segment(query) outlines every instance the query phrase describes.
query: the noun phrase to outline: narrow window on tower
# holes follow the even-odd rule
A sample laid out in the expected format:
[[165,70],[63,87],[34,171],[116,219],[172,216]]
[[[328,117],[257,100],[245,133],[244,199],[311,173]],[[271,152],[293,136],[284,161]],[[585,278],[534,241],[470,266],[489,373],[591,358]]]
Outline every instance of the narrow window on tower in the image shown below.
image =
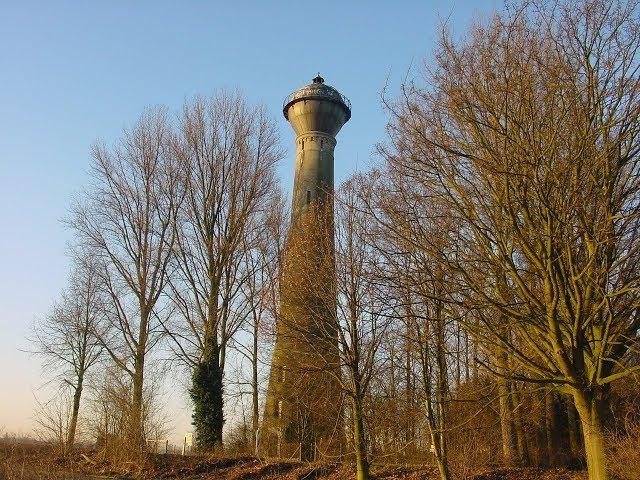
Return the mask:
[[285,374],[286,368],[285,366],[281,366],[279,371],[280,377],[279,376],[280,383],[284,383],[285,379]]
[[309,190],[308,189],[307,194],[306,203],[309,204],[310,204],[311,200],[311,191]]
[[283,403],[283,401],[282,400],[278,400],[276,406],[275,416],[279,418],[282,417]]

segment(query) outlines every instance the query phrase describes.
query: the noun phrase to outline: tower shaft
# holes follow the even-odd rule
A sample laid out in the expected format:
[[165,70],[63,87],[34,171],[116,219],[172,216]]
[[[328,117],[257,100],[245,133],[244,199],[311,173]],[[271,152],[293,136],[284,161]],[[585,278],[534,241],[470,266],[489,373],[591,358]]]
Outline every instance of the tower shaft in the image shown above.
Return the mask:
[[296,139],[296,160],[294,186],[292,202],[292,234],[297,234],[296,230],[305,222],[304,215],[309,213],[314,208],[320,208],[326,217],[324,221],[331,223],[328,227],[327,234],[333,236],[332,222],[333,218],[334,166],[334,150],[337,142],[333,136],[320,132],[309,132],[298,135]]
[[337,457],[341,452],[343,437],[339,355],[337,342],[333,204],[335,136],[350,116],[350,110],[344,98],[334,89],[323,84],[319,76],[314,83],[297,91],[285,106],[284,112],[297,134],[294,188],[292,198],[292,217],[285,255],[280,293],[280,314],[277,320],[277,333],[261,432],[261,450],[264,454],[312,460],[320,457]]

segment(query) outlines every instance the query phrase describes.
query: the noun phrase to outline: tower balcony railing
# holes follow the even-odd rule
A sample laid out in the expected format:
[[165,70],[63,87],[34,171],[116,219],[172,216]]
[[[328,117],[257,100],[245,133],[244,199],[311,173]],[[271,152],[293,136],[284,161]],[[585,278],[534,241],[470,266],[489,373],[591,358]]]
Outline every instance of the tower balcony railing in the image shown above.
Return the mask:
[[307,87],[303,87],[287,96],[284,100],[283,105],[283,111],[286,111],[288,105],[297,100],[304,99],[317,99],[330,101],[343,104],[351,112],[351,104],[348,98],[341,94],[336,90],[332,88],[324,88],[320,89],[314,86],[309,86]]

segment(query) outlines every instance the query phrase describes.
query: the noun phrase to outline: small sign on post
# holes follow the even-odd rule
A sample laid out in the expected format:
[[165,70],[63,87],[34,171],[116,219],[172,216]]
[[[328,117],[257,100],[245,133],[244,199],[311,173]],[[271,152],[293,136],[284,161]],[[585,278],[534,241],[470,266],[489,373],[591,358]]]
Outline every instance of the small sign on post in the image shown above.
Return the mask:
[[187,455],[191,453],[192,452],[193,444],[193,433],[191,432],[187,432],[184,434],[182,450],[182,455]]

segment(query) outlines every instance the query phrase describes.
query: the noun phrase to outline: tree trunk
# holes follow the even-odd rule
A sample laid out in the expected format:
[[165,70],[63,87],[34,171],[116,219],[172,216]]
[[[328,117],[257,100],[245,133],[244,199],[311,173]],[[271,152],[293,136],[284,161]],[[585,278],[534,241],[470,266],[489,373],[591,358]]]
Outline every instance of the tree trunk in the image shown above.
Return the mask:
[[438,465],[441,480],[449,480],[450,476],[448,462],[448,458],[447,435],[445,431],[447,425],[445,400],[448,393],[447,366],[445,344],[445,332],[446,326],[442,306],[438,301],[437,310],[436,354],[436,360],[438,368],[437,378],[436,393],[438,412],[437,418],[438,438],[438,443],[436,444]]
[[584,438],[585,451],[589,480],[608,480],[608,475],[606,470],[606,466],[604,448],[604,435],[602,421],[601,402],[597,393],[584,392],[577,390],[573,392],[576,408],[580,417]]
[[450,476],[448,466],[448,462],[447,464],[446,460],[444,461],[437,462],[438,464],[439,473],[440,477],[441,480],[450,480]]
[[456,332],[455,336],[456,342],[456,348],[455,357],[456,367],[455,386],[456,390],[459,390],[462,381],[461,378],[462,371],[461,358],[461,344],[460,340],[461,332],[460,323],[456,321]]
[[132,452],[141,454],[144,448],[143,408],[143,393],[144,371],[144,353],[138,353],[135,360],[133,380],[133,391],[130,415],[130,438]]
[[515,422],[514,422],[516,433],[518,453],[520,459],[524,465],[530,465],[530,457],[526,434],[524,427],[522,397],[517,386],[513,385],[513,402]]
[[219,296],[221,289],[221,280],[223,272],[228,275],[228,269],[217,266],[216,275],[212,278],[210,286],[208,312],[208,330],[205,337],[205,349],[202,362],[208,364],[207,368],[210,373],[207,396],[207,405],[202,406],[203,410],[208,410],[207,428],[212,441],[208,442],[207,449],[222,450],[222,439],[224,420],[223,385],[222,383],[225,352],[224,353],[225,342],[220,340],[219,336],[224,338],[226,327],[226,310],[228,306],[225,294],[222,307],[219,312]]
[[66,445],[65,449],[65,453],[69,453],[73,448],[74,444],[78,418],[81,397],[83,386],[83,378],[81,375],[78,379],[75,389],[73,397],[72,412],[68,430]]
[[440,480],[450,480],[450,476],[448,464],[447,449],[446,441],[443,430],[437,427],[439,420],[435,418],[436,416],[434,412],[432,400],[427,397],[426,404],[427,415],[430,437],[433,449],[432,452],[435,457],[439,472]]
[[405,443],[408,445],[412,443],[415,437],[415,418],[413,414],[414,391],[413,387],[412,374],[413,371],[411,359],[411,347],[409,339],[410,331],[407,332],[406,348],[405,355],[406,355],[405,372],[405,381],[406,385],[405,396]]
[[258,325],[257,320],[254,320],[252,363],[252,444],[256,457],[258,454],[258,439],[259,417],[259,394],[258,387],[259,389],[258,379]]
[[507,377],[508,373],[507,358],[506,353],[499,352],[496,356],[496,361],[499,371],[497,378],[499,399],[501,432],[503,449],[503,455],[504,461],[507,466],[517,466],[519,463],[515,430],[513,422],[513,415],[511,405],[511,392],[510,383]]
[[537,459],[539,466],[549,466],[549,454],[547,446],[548,435],[546,421],[547,423],[546,406],[546,393],[544,389],[541,389],[538,395],[538,399],[540,407],[540,415],[539,420],[541,427],[537,431],[536,437],[537,439],[536,445],[538,454]]
[[581,435],[575,405],[572,397],[566,397],[567,416],[568,422],[569,444],[572,458],[577,459],[581,457]]
[[143,396],[144,374],[145,357],[147,345],[150,310],[141,300],[140,309],[140,330],[138,336],[138,341],[135,354],[133,374],[133,391],[131,408],[130,413],[130,446],[134,455],[142,455],[145,447],[143,411],[143,404],[144,400]]
[[470,377],[469,352],[469,336],[465,329],[464,331],[463,329],[465,342],[464,341],[465,347],[465,353],[464,357],[465,367],[465,381],[469,383]]
[[210,451],[222,448],[222,431],[224,422],[223,409],[223,397],[222,375],[219,364],[219,351],[215,342],[210,342],[205,344],[202,358],[194,371],[190,393],[194,408],[192,418],[195,429],[198,449],[202,451]]
[[472,344],[473,355],[472,366],[472,376],[475,381],[479,378],[479,346],[477,341],[473,341]]
[[364,432],[364,425],[362,411],[362,400],[354,398],[352,401],[352,409],[354,433],[354,448],[356,459],[357,474],[356,479],[359,480],[369,480],[370,476],[369,471],[369,464],[366,449],[366,440]]
[[552,466],[557,464],[554,441],[557,429],[556,427],[554,407],[554,394],[552,389],[548,389],[544,399],[545,419],[546,443],[546,450],[548,461],[548,465]]

